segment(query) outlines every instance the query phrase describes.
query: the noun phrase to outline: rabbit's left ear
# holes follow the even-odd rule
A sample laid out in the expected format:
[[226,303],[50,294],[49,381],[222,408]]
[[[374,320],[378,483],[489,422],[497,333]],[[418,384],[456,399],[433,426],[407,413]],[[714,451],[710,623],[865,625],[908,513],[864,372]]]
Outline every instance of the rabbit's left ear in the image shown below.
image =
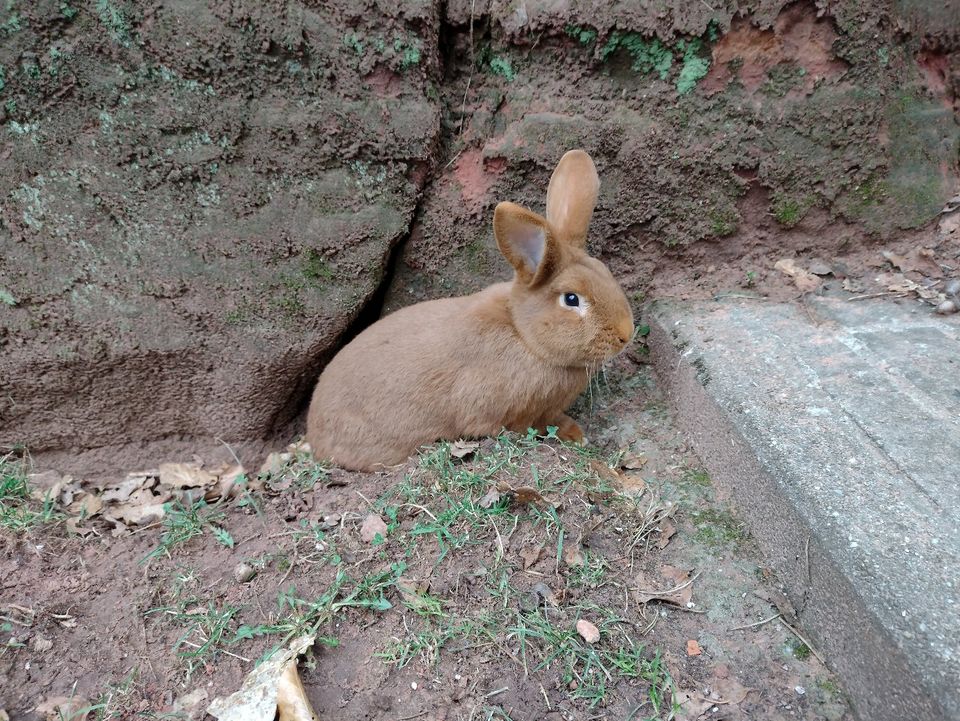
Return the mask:
[[560,261],[560,252],[555,238],[547,221],[541,216],[525,208],[510,202],[501,202],[495,208],[493,225],[495,238],[500,251],[516,270],[518,280],[527,285],[537,285],[552,276],[558,268]]
[[564,154],[553,173],[548,187],[546,207],[546,218],[562,240],[581,248],[585,247],[588,228],[597,199],[599,188],[599,179],[594,163],[588,154],[582,150],[571,150]]

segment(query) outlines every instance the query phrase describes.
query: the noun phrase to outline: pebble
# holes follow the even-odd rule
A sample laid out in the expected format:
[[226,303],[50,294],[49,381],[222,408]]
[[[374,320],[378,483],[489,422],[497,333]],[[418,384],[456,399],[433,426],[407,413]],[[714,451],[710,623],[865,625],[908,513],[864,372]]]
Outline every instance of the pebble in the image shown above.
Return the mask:
[[798,695],[802,696],[805,695],[806,691],[804,687],[799,685],[795,687],[795,691]]
[[256,569],[246,562],[241,562],[234,568],[234,578],[239,583],[246,583],[250,581],[255,577],[257,572]]
[[960,296],[960,279],[955,278],[948,281],[945,286],[944,289],[945,294],[949,296]]
[[946,300],[937,305],[936,312],[940,314],[951,314],[957,312],[958,308],[958,302],[953,300]]

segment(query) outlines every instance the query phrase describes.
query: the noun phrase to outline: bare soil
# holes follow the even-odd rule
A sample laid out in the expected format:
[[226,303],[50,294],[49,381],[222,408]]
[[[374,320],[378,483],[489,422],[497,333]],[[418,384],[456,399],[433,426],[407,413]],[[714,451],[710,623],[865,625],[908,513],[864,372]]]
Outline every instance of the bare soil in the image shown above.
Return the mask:
[[[74,697],[93,719],[178,714],[200,719],[209,700],[233,692],[263,653],[310,625],[323,639],[300,669],[309,697],[322,719],[693,719],[852,719],[836,680],[777,615],[791,612],[749,537],[680,437],[638,345],[613,362],[576,412],[593,443],[584,450],[515,436],[486,440],[460,460],[456,446],[439,445],[391,474],[358,474],[326,469],[297,458],[263,476],[262,489],[206,510],[225,514],[198,536],[156,553],[170,527],[157,524],[113,535],[100,516],[79,522],[86,537],[68,534],[62,520],[16,534],[3,530],[0,562],[0,678],[0,707],[14,719],[44,718],[37,706],[54,697]],[[599,627],[600,641],[588,644],[574,629],[581,618]],[[384,521],[381,536],[362,538],[372,514]],[[247,583],[235,579],[235,568],[244,562],[257,572]],[[233,539],[232,549],[217,541],[214,526]],[[523,491],[506,492],[524,486],[536,489],[523,503]],[[500,484],[500,499],[487,495]]]

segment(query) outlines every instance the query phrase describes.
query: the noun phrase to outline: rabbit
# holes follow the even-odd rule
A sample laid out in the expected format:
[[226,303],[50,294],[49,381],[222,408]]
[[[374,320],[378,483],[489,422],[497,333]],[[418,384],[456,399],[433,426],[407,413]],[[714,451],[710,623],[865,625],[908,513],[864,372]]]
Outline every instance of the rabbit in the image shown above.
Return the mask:
[[634,334],[631,306],[608,268],[585,251],[588,226],[600,189],[594,161],[583,150],[571,150],[562,157],[551,177],[546,198],[546,217],[511,202],[500,202],[494,210],[493,229],[498,248],[515,270],[513,281],[495,284],[473,295],[427,301],[398,310],[373,323],[335,355],[319,377],[308,412],[306,438],[314,456],[350,470],[382,470],[405,462],[420,446],[438,441],[495,435],[505,429],[522,432],[556,426],[558,438],[579,443],[585,440],[580,426],[564,412],[587,387],[592,372],[623,349]]

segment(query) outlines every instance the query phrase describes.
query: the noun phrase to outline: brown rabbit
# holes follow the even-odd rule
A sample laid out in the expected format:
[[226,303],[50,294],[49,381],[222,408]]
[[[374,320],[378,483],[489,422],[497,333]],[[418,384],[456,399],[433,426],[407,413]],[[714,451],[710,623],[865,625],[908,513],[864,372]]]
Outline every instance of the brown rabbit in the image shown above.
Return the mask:
[[600,185],[592,159],[582,150],[567,151],[553,173],[547,193],[546,218],[513,203],[501,202],[495,209],[493,226],[498,248],[515,269],[514,282],[495,284],[473,295],[429,301],[398,310],[367,328],[335,356],[319,378],[309,409],[306,437],[315,456],[349,469],[373,470],[404,462],[419,446],[439,440],[494,435],[504,428],[522,432],[557,425],[559,438],[581,442],[583,434],[576,422],[564,413],[588,384],[591,373],[623,349],[633,334],[633,317],[626,297],[606,266],[585,252],[587,230]]

